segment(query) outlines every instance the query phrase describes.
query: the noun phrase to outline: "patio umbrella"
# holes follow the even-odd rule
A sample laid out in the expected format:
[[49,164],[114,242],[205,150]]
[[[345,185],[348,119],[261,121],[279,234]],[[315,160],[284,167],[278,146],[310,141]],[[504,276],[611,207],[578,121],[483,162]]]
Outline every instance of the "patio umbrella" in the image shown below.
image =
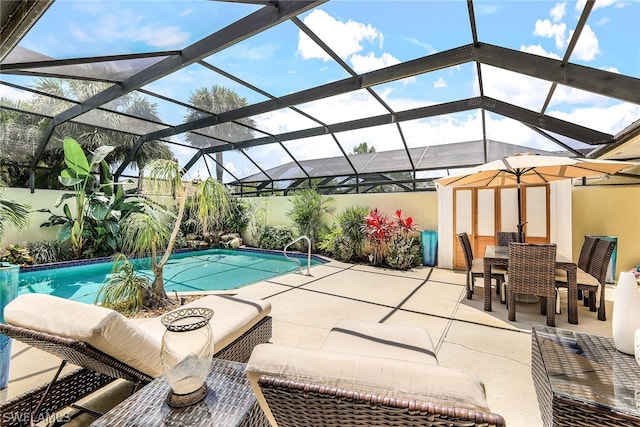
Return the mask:
[[522,232],[520,188],[520,184],[541,184],[559,180],[594,176],[611,175],[634,165],[633,163],[618,161],[610,161],[587,159],[578,159],[566,157],[538,155],[526,153],[508,156],[470,169],[462,173],[438,179],[436,183],[443,186],[468,187],[492,187],[517,185],[518,207],[518,231]]

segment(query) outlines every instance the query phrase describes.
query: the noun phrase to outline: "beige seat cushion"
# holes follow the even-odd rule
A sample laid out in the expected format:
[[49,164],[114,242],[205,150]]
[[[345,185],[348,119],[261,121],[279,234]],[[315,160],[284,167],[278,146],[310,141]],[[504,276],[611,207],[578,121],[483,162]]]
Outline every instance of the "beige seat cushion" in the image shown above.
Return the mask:
[[[484,273],[484,259],[482,258],[474,258],[472,261],[472,267],[471,271],[474,273]],[[501,274],[506,275],[507,271],[502,268],[493,266],[491,270],[492,274]]]
[[331,330],[322,346],[322,350],[370,356],[374,355],[380,357],[437,365],[437,359],[432,341],[428,331],[424,328],[409,326],[390,325],[364,321],[352,320],[339,320]]
[[[581,269],[577,269],[577,283],[583,285],[598,287],[599,283],[595,277]],[[555,280],[557,281],[567,283],[567,274],[566,270],[556,269],[555,272]]]
[[263,375],[300,382],[340,388],[359,392],[426,402],[443,405],[482,411],[489,411],[484,385],[480,380],[459,370],[430,364],[412,362],[387,358],[321,350],[299,348],[273,344],[261,344],[255,347],[246,368],[247,374],[262,407],[272,420],[272,415],[257,384],[258,378]]
[[[210,322],[214,340],[214,352],[219,352],[251,328],[270,313],[272,305],[268,301],[223,295],[208,295],[178,308],[195,307],[201,307],[213,309],[214,314]],[[141,323],[141,327],[152,334],[156,339],[161,340],[165,328],[160,321],[161,317],[156,317]]]
[[[601,302],[601,286],[602,286],[596,278],[590,274],[579,268],[577,270],[577,281],[578,285],[589,286],[596,288],[593,292],[595,292],[596,300],[596,307],[599,307]],[[560,269],[555,269],[555,281],[567,284],[567,274],[566,270]]]
[[[161,342],[165,329],[159,317],[140,321],[128,319],[116,311],[95,305],[78,302],[44,294],[26,294],[18,297],[5,308],[6,323],[82,341],[124,363],[154,377],[162,375],[162,365],[160,357]],[[213,309],[214,315],[210,323],[214,336],[214,351],[218,352],[256,324],[270,312],[271,306],[269,302],[229,296],[212,295],[196,300],[182,307],[203,307]]]
[[82,303],[44,294],[33,293],[19,296],[6,306],[4,313],[6,322],[9,324],[82,341],[124,363],[154,378],[162,374],[162,366],[160,358],[160,340],[143,328],[130,321],[116,311],[91,304]]

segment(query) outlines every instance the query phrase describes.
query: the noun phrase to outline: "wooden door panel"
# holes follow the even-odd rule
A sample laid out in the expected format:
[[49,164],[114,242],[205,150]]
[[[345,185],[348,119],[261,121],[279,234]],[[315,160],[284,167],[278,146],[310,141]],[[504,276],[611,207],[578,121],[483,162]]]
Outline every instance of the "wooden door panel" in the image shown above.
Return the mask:
[[[474,257],[483,257],[485,246],[496,244],[497,231],[504,231],[513,232],[518,231],[518,198],[517,187],[501,187],[497,188],[454,188],[454,270],[465,269],[464,255],[457,236],[458,233],[465,232],[469,235]],[[526,241],[532,243],[550,243],[549,185],[534,185],[521,187],[522,221],[527,223],[524,228]]]

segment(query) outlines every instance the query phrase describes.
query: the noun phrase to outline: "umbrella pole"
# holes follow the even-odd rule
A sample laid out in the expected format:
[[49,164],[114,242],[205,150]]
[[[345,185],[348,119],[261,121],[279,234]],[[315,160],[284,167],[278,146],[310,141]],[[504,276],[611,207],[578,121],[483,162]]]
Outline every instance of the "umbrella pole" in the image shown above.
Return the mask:
[[517,178],[517,194],[518,216],[518,222],[517,227],[518,233],[522,234],[524,225],[522,222],[522,218],[521,207],[522,209],[521,200],[521,191],[520,176],[518,173]]

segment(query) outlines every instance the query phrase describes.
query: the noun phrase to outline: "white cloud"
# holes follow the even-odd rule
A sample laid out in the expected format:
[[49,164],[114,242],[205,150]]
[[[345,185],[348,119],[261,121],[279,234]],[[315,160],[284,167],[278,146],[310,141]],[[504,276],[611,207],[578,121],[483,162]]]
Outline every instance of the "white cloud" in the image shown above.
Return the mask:
[[439,79],[434,82],[433,87],[436,88],[443,88],[447,87],[447,84],[445,80],[441,77]]
[[173,26],[161,27],[146,26],[131,32],[131,39],[142,41],[146,43],[150,46],[167,49],[177,47],[182,47],[189,39],[189,34],[180,30],[178,27]]
[[605,66],[600,68],[604,71],[612,72],[615,73],[620,74],[620,72],[618,69],[618,68],[611,66]]
[[562,3],[557,4],[551,9],[550,13],[553,22],[560,22],[564,16],[565,15],[566,7],[566,2]]
[[181,47],[188,41],[190,37],[189,33],[182,31],[177,26],[165,26],[158,24],[150,24],[142,26],[143,17],[129,9],[124,9],[115,14],[111,13],[104,16],[97,22],[90,23],[96,29],[91,31],[98,34],[97,39],[115,42],[122,40],[128,41],[132,40],[144,42],[150,46],[167,49],[168,48]]
[[[599,43],[598,38],[589,25],[585,25],[581,33],[572,55],[572,58],[588,61],[595,59],[596,55],[600,54]],[[570,33],[569,40],[574,32],[573,29]]]
[[557,111],[549,111],[548,114],[558,118],[579,124],[586,127],[615,135],[637,119],[640,115],[640,106],[629,103],[619,103],[613,106],[593,107],[576,109],[569,113]]
[[[616,5],[616,7],[623,7],[624,2],[617,0],[599,0],[594,3],[593,11],[600,8],[604,8],[612,5]],[[581,12],[582,12],[586,3],[586,0],[578,0],[575,5],[575,10]]]
[[541,45],[531,45],[527,46],[521,45],[520,51],[528,53],[546,57],[561,60],[560,56],[555,53],[546,51]]
[[187,8],[178,14],[179,17],[182,17],[190,15],[196,11],[192,8]]
[[400,61],[389,53],[385,53],[380,57],[375,56],[374,52],[370,52],[366,55],[357,54],[350,57],[350,60],[352,67],[356,73],[360,74],[382,68],[400,63]]
[[487,96],[529,109],[534,110],[539,110],[543,104],[551,84],[550,82],[545,81],[524,75],[483,64],[482,71],[484,92]]
[[425,51],[426,54],[428,55],[436,53],[437,51],[433,46],[427,43],[422,42],[414,38],[407,38],[407,41],[411,44],[418,46]]
[[[303,22],[331,48],[342,58],[346,58],[363,50],[362,42],[365,41],[373,42],[377,39],[382,40],[382,35],[379,31],[369,24],[367,25],[350,20],[346,22],[339,21],[320,9],[316,9],[306,16]],[[315,58],[327,61],[331,58],[305,34],[300,30],[298,44],[298,52],[303,58],[308,59]]]
[[553,24],[550,20],[547,19],[543,20],[537,20],[535,24],[535,28],[533,34],[538,36],[555,39],[555,44],[558,49],[562,49],[565,44],[565,40],[566,24],[564,23]]
[[0,85],[0,98],[7,99],[14,102],[26,102],[31,100],[33,96],[30,92],[15,89],[11,87],[4,85]]

